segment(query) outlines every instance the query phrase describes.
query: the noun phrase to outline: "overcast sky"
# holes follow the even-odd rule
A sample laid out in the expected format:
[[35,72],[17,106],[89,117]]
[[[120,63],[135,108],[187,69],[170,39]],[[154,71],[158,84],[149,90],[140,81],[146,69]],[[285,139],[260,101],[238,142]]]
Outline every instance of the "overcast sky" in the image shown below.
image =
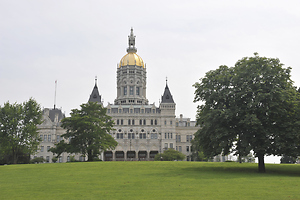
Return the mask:
[[86,103],[93,88],[95,75],[98,77],[98,86],[106,107],[108,102],[113,103],[116,96],[116,76],[117,64],[126,53],[130,28],[133,27],[136,40],[137,53],[147,65],[147,97],[150,103],[156,102],[157,107],[164,90],[166,77],[168,77],[168,84],[177,106],[176,111],[177,117],[181,114],[195,120],[197,104],[193,103],[194,93],[193,85],[210,70],[214,70],[221,65],[233,66],[240,58],[252,56],[255,51],[261,56],[279,58],[286,67],[292,67],[292,78],[295,82],[295,86],[300,87],[299,51],[300,41],[300,0],[253,0],[249,1],[233,0],[188,0],[184,1],[174,0],[170,1],[154,0],[150,1],[114,0],[109,1],[89,0],[82,1],[72,0],[67,1],[49,0],[38,1],[34,0],[0,0],[0,105],[7,101],[20,103],[32,97],[43,107],[53,107],[55,90],[55,80],[57,80],[57,92],[56,105],[69,115],[71,109],[78,108],[80,104]]

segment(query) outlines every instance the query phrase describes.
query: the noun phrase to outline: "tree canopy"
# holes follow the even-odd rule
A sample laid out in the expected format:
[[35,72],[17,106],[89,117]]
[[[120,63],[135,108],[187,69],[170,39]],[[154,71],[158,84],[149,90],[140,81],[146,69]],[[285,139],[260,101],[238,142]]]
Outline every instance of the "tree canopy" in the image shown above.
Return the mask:
[[38,132],[37,125],[42,123],[42,112],[40,106],[34,99],[30,98],[29,100],[21,104],[16,103],[12,104],[8,102],[4,103],[3,107],[0,106],[0,157],[1,163],[10,163],[29,162],[29,156],[36,151],[40,142],[40,137],[38,136]]
[[156,161],[163,160],[161,161],[166,161],[183,160],[185,157],[186,156],[182,153],[171,148],[167,149],[169,150],[166,150],[162,153],[156,154],[154,160]]
[[195,97],[194,102],[202,101],[204,103],[198,106],[197,117],[197,123],[202,126],[195,135],[195,143],[194,147],[204,152],[206,156],[211,157],[220,154],[225,154],[234,153],[240,156],[247,156],[252,149],[259,161],[259,172],[265,172],[264,155],[281,155],[286,153],[296,155],[299,151],[299,98],[299,94],[294,86],[290,76],[291,67],[284,68],[279,59],[260,57],[255,52],[254,57],[247,57],[243,58],[236,63],[234,67],[229,67],[222,65],[218,69],[207,72],[204,78],[194,84],[195,89]]
[[55,148],[51,148],[50,151],[59,155],[64,152],[75,153],[80,153],[83,155],[88,155],[88,161],[92,161],[99,156],[101,152],[109,149],[114,149],[117,145],[117,143],[112,136],[108,134],[113,128],[114,121],[112,121],[110,116],[106,115],[106,109],[99,104],[95,102],[88,102],[88,103],[80,105],[81,109],[73,109],[70,115],[72,116],[62,119],[62,127],[66,129],[66,133],[61,136],[66,140],[61,141],[57,144]]

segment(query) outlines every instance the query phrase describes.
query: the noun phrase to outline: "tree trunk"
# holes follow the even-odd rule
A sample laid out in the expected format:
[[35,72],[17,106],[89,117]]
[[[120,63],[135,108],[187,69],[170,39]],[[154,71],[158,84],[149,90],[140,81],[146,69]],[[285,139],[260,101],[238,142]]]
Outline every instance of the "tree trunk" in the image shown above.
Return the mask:
[[88,161],[93,161],[93,156],[91,148],[89,151],[88,149]]
[[242,163],[241,155],[238,156],[239,163]]
[[258,154],[258,172],[261,173],[265,173],[266,171],[265,170],[264,155],[262,154]]

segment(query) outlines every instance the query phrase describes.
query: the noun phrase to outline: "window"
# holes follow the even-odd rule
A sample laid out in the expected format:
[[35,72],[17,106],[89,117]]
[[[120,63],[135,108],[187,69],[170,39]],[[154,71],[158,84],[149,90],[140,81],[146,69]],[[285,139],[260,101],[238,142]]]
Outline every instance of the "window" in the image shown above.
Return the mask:
[[59,157],[59,160],[58,160],[60,164],[62,161],[62,157]]
[[141,113],[144,113],[144,109],[143,110],[142,108]]
[[186,150],[188,153],[190,149],[189,146],[186,146]]
[[44,146],[41,146],[41,152],[44,152]]
[[140,118],[140,125],[142,125],[142,120]]
[[133,118],[132,120],[132,125],[136,124],[135,123],[135,120]]
[[122,109],[119,109],[119,113],[122,113]]
[[47,140],[47,135],[44,135],[44,142],[48,141]]
[[130,86],[130,95],[133,95],[133,86]]
[[170,138],[170,134],[168,132],[168,140]]
[[48,135],[48,142],[51,142],[51,135]]
[[165,143],[164,145],[164,149],[168,149],[168,143]]
[[155,109],[153,109],[153,114],[155,114]]
[[57,135],[57,142],[61,141],[60,140],[60,135]]
[[172,140],[172,133],[170,135]]
[[165,133],[165,139],[167,139],[167,133]]
[[176,142],[181,142],[181,135],[176,135]]
[[154,135],[155,134],[151,133],[151,139],[154,139]]
[[107,109],[107,113],[110,113],[110,109]]
[[128,125],[132,124],[131,123],[130,118],[128,121]]
[[173,148],[173,143],[170,143],[170,148],[174,149]]
[[157,133],[154,134],[154,139],[155,139],[159,138],[157,137]]
[[123,133],[117,133],[117,139],[123,139]]
[[165,126],[167,123],[166,119],[164,122]]
[[143,133],[143,139],[146,139],[146,133]]
[[67,162],[70,162],[70,156],[67,157]]
[[155,125],[157,125],[157,120],[155,118]]
[[179,146],[179,152],[182,152],[182,148],[183,147]]
[[128,133],[128,139],[134,139],[134,133]]
[[133,113],[133,109],[130,109],[130,113]]
[[139,134],[139,139],[142,139],[142,133]]
[[123,93],[125,94],[123,95],[127,95],[127,87],[125,85],[124,89]]
[[151,119],[151,125],[153,125],[153,119]]
[[141,88],[137,87],[136,88],[136,95],[140,95],[139,92],[140,94],[140,90],[139,89]]
[[117,125],[119,125],[119,119],[117,119]]
[[121,125],[123,125],[123,119],[121,119]]
[[47,146],[47,152],[49,152],[50,146]]
[[192,138],[192,135],[187,135],[186,138],[187,142],[191,142]]
[[170,121],[170,125],[172,125],[172,121]]
[[146,120],[144,118],[143,123],[144,121],[144,125],[146,125]]

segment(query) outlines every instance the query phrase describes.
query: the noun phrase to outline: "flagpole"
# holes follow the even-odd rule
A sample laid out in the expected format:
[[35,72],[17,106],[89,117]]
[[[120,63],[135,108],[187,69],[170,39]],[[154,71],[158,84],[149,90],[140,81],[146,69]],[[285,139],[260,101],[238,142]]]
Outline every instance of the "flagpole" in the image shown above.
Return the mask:
[[56,96],[57,84],[57,80],[55,80],[55,90],[54,103],[54,111],[56,107]]

